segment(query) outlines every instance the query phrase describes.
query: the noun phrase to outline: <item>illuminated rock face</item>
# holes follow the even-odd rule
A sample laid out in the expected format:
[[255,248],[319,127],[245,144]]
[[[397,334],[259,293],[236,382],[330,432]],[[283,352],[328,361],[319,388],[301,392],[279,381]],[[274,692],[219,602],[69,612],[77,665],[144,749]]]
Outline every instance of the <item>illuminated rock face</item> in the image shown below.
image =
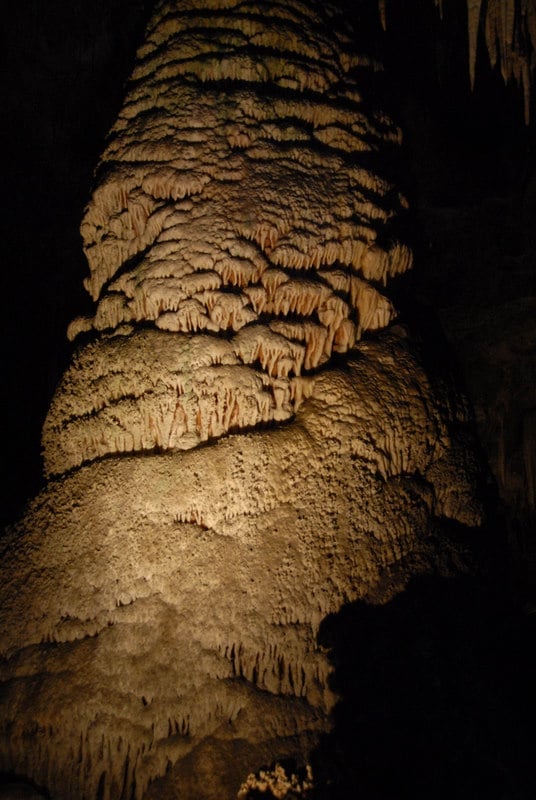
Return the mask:
[[364,166],[373,154],[398,144],[399,132],[383,114],[367,112],[355,86],[354,71],[370,64],[368,59],[352,55],[347,38],[328,30],[338,25],[326,9],[311,10],[305,3],[272,3],[264,18],[254,3],[162,3],[150,25],[122,108],[97,171],[97,184],[81,227],[91,273],[85,285],[96,303],[95,316],[73,321],[70,336],[92,329],[99,337],[80,352],[54,397],[43,435],[46,472],[52,476],[107,454],[158,449],[188,449],[202,441],[264,422],[288,420],[312,389],[313,375],[336,353],[346,353],[365,332],[385,327],[396,313],[379,287],[411,265],[411,253],[390,232],[405,203],[393,186]]
[[399,139],[396,130],[380,114],[365,113],[354,84],[353,67],[369,63],[355,56],[323,4],[202,2],[161,3],[149,28],[122,111],[110,137],[83,225],[95,316],[72,324],[71,334],[93,329],[95,339],[81,346],[55,396],[43,435],[48,485],[4,543],[0,597],[2,627],[0,768],[26,776],[58,798],[233,798],[247,773],[286,755],[306,760],[321,731],[330,727],[329,660],[315,640],[322,619],[352,601],[386,602],[416,574],[434,570],[446,575],[463,566],[466,553],[441,533],[445,519],[470,527],[479,525],[482,511],[474,495],[479,466],[471,454],[468,411],[456,394],[430,382],[403,327],[391,324],[396,312],[379,287],[410,266],[410,253],[388,231],[403,202],[391,186],[359,164]]
[[[435,395],[407,340],[395,329],[357,347],[342,370],[327,370],[318,377],[314,392],[289,424],[272,430],[236,434],[188,452],[98,460],[50,486],[29,508],[26,518],[5,545],[0,600],[4,624],[2,678],[8,682],[0,710],[4,736],[1,766],[31,777],[58,798],[105,797],[142,797],[150,779],[176,781],[177,797],[234,797],[242,778],[262,765],[288,754],[305,759],[319,731],[329,727],[328,659],[315,643],[320,620],[350,600],[386,601],[414,575],[435,568],[447,575],[464,556],[437,535],[445,518],[476,526],[481,518],[472,483],[479,469],[466,448],[463,404],[450,408]],[[194,783],[211,749],[224,748],[237,741],[230,763],[216,765],[209,786]],[[158,782],[149,797],[170,797]]]

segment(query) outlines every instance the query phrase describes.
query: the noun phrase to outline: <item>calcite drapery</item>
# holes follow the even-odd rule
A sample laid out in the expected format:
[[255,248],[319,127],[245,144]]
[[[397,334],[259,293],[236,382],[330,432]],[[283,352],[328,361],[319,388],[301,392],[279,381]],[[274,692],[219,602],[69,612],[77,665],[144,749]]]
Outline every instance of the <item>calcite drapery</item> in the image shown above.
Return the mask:
[[25,775],[59,798],[232,798],[248,771],[288,754],[304,760],[330,720],[329,661],[315,640],[322,619],[355,599],[384,602],[420,572],[435,569],[447,574],[463,561],[464,551],[444,536],[444,520],[475,527],[482,517],[475,489],[479,466],[471,451],[468,411],[457,395],[427,378],[417,349],[400,325],[381,331],[396,313],[381,289],[388,278],[409,268],[411,254],[389,231],[404,203],[395,189],[369,169],[370,157],[398,143],[398,132],[382,114],[368,111],[355,86],[360,72],[376,65],[352,54],[350,44],[323,3],[188,1],[160,3],[149,27],[123,108],[105,151],[83,226],[95,315],[73,323],[71,334],[92,332],[93,339],[82,344],[53,401],[43,436],[49,484],[3,544],[0,613],[2,627],[0,768]]
[[254,3],[162,4],[151,23],[121,111],[99,165],[97,185],[81,226],[91,274],[85,284],[97,304],[94,316],[73,321],[70,336],[89,329],[101,334],[96,342],[81,350],[55,396],[43,434],[46,473],[55,475],[100,456],[125,451],[185,449],[226,432],[276,420],[288,420],[311,389],[311,376],[336,353],[346,353],[365,332],[386,326],[395,315],[391,301],[380,292],[381,284],[410,267],[411,253],[390,231],[405,202],[395,188],[368,168],[371,154],[399,142],[399,132],[381,112],[368,112],[355,87],[355,70],[369,65],[369,59],[353,55],[346,34],[325,32],[333,11],[272,2],[268,16],[261,16]]

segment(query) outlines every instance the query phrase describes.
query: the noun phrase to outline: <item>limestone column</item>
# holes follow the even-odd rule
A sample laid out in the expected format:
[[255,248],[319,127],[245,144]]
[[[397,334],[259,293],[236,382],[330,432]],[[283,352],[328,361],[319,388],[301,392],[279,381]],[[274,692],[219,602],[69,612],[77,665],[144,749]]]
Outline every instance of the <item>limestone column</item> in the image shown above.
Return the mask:
[[[400,131],[359,89],[378,64],[355,50],[342,18],[324,1],[172,0],[158,3],[95,175],[95,185],[81,226],[95,313],[71,323],[74,357],[54,396],[42,436],[47,486],[3,542],[0,588],[1,651],[0,768],[29,778],[57,799],[234,798],[246,774],[289,755],[305,764],[321,733],[330,727],[329,655],[317,643],[318,628],[325,616],[358,599],[381,604],[402,590],[412,576],[432,571],[447,575],[467,565],[470,530],[481,523],[481,510],[475,487],[480,467],[472,449],[468,407],[452,387],[427,376],[419,353],[390,300],[390,282],[411,268],[411,251],[398,237],[407,202],[381,172],[382,160],[400,145]],[[450,541],[441,526],[452,519],[468,529],[467,543]]]

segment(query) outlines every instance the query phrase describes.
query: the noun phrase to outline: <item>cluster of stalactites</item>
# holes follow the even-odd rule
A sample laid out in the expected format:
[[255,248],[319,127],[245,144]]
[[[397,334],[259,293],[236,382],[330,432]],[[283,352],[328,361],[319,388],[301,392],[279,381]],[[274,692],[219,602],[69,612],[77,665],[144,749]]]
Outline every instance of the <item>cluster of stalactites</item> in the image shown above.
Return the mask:
[[[487,4],[479,0],[467,0],[468,15],[469,65],[471,86],[474,87],[479,28],[483,26],[485,43],[492,67],[499,63],[504,83],[513,80],[523,89],[525,122],[529,124],[532,75],[536,66],[535,50],[536,44],[536,6],[533,0],[488,0]],[[435,0],[437,4],[441,7],[441,0]]]
[[[200,373],[187,382],[186,422],[174,427],[185,434],[155,435],[153,421],[163,414],[154,399],[161,387],[151,389],[150,407],[135,415],[143,391],[128,388],[129,421],[136,417],[136,433],[120,413],[122,391],[104,399],[102,385],[87,372],[101,357],[81,358],[66,377],[52,406],[45,432],[45,459],[54,473],[67,467],[46,453],[54,450],[54,440],[76,422],[82,442],[91,415],[109,407],[114,433],[91,432],[91,447],[77,445],[67,460],[70,466],[115,450],[186,447],[229,430],[226,420],[235,428],[292,417],[308,386],[301,380],[329,362],[333,354],[351,350],[364,332],[386,327],[396,314],[382,287],[411,266],[411,251],[394,236],[394,222],[407,206],[403,197],[370,167],[372,157],[400,144],[400,132],[382,112],[372,110],[362,101],[355,82],[360,70],[375,70],[379,65],[351,51],[351,42],[324,4],[274,0],[270,5],[234,0],[160,2],[140,49],[125,103],[113,128],[96,174],[100,175],[81,227],[90,273],[85,286],[97,305],[93,316],[75,319],[69,330],[70,339],[92,330],[102,351],[110,347],[110,336],[131,339],[141,330],[153,329],[162,339],[137,337],[144,347],[169,348],[173,335],[199,339],[204,352],[216,348],[211,364],[220,358],[218,340],[225,340],[227,370],[218,369],[222,403],[207,416],[205,399],[214,394],[214,370],[210,370],[210,388]],[[182,385],[191,367],[187,348],[182,361],[169,366]],[[167,403],[176,411],[175,379],[165,377]],[[82,400],[70,412],[72,390]],[[121,367],[125,387],[131,383]]]
[[[469,52],[469,71],[471,87],[474,87],[479,32],[482,28],[486,47],[492,68],[499,64],[504,82],[514,81],[523,90],[525,123],[529,125],[531,93],[534,72],[536,68],[536,4],[531,0],[467,0],[467,13]],[[387,23],[386,0],[378,0],[378,4],[381,22],[385,30]],[[444,0],[434,0],[442,18],[444,7]]]
[[[513,79],[523,89],[525,121],[528,125],[530,118],[530,105],[533,76],[536,69],[536,6],[532,0],[488,0],[485,22],[485,39],[492,66],[499,62],[505,82]],[[471,53],[472,77],[474,77],[474,63],[476,59],[476,40]]]

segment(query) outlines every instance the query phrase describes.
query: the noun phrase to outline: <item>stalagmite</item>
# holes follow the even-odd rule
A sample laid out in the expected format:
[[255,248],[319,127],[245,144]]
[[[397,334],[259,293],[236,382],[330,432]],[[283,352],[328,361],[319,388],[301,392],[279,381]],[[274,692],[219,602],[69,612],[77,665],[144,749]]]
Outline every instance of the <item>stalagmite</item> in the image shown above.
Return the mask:
[[[262,765],[290,757],[303,764],[331,722],[330,661],[316,639],[322,620],[353,600],[385,603],[418,574],[470,568],[469,531],[482,523],[477,488],[480,466],[471,449],[470,417],[462,397],[426,375],[418,347],[400,323],[389,293],[390,280],[411,267],[411,251],[394,236],[408,204],[381,174],[381,155],[401,140],[396,126],[361,100],[355,81],[376,63],[354,52],[342,19],[325,1],[161,0],[148,27],[119,117],[110,133],[82,225],[94,314],[74,321],[68,333],[82,341],[57,389],[42,434],[47,485],[2,542],[0,589],[0,770],[26,777],[56,800],[230,800]],[[233,759],[222,758],[232,741]],[[447,533],[456,522],[456,541]]]

